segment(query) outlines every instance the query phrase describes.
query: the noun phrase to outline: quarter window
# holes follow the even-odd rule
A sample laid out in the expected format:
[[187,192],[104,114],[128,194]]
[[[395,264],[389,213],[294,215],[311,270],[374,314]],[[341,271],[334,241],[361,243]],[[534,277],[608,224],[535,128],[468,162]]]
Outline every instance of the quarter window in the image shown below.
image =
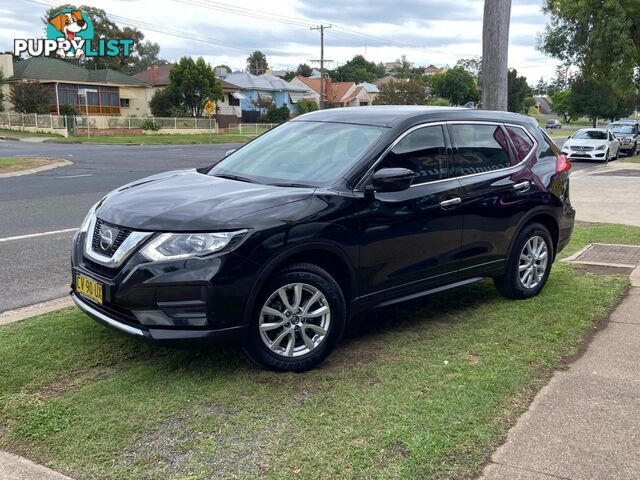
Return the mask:
[[407,168],[417,173],[413,184],[418,184],[443,179],[448,177],[446,146],[442,126],[432,126],[417,129],[407,135],[390,151],[379,165],[379,168]]
[[461,175],[468,175],[493,171],[511,166],[512,162],[509,153],[507,138],[501,126],[495,125],[473,124],[454,124],[449,126],[455,144],[457,148],[457,159],[460,165]]
[[511,140],[515,148],[515,150],[519,160],[520,161],[524,160],[533,148],[533,143],[530,137],[526,133],[523,128],[517,127],[507,126],[506,129]]

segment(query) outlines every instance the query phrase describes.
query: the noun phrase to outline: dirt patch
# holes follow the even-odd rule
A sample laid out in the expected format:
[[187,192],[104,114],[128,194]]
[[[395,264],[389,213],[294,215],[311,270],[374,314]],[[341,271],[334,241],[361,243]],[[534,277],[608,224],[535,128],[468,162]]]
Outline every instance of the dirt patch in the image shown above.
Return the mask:
[[629,275],[633,270],[633,268],[607,266],[599,265],[577,264],[572,264],[573,268],[577,271],[584,274],[597,275]]

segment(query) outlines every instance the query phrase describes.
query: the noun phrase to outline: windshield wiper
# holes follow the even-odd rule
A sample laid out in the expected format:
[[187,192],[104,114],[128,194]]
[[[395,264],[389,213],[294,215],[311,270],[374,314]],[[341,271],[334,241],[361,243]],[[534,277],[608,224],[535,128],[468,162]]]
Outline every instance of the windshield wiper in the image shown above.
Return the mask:
[[297,183],[270,183],[269,185],[273,186],[284,187],[288,187],[307,188],[313,188],[313,186],[312,185]]
[[250,183],[260,183],[255,180],[249,178],[231,174],[216,174],[213,176],[220,178],[228,179]]

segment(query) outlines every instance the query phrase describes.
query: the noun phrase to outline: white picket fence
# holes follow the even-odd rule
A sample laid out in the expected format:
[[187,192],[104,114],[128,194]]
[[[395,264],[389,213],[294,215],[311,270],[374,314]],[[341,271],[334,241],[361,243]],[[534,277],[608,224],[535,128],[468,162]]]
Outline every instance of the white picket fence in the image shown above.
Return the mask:
[[230,134],[255,135],[259,135],[273,128],[279,124],[273,123],[240,123],[238,124],[230,124],[228,128],[225,129],[225,133]]

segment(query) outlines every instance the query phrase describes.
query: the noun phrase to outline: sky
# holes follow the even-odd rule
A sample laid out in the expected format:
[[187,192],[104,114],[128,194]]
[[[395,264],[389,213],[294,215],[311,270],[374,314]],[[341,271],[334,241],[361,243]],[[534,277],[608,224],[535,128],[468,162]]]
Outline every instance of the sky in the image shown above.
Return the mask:
[[[320,34],[310,26],[322,24],[333,26],[325,32],[325,58],[333,61],[327,68],[338,66],[360,53],[372,62],[391,62],[403,55],[416,65],[454,66],[458,59],[481,55],[483,0],[222,0],[87,0],[79,3],[102,8],[121,26],[136,26],[144,33],[146,39],[160,44],[162,58],[173,61],[185,55],[201,56],[213,65],[228,64],[233,70],[246,68],[246,57],[255,49],[265,52],[271,69],[293,69],[300,63],[314,64],[310,61],[320,57]],[[533,86],[541,76],[548,80],[553,77],[557,61],[536,50],[537,36],[543,30],[548,20],[541,10],[543,0],[512,0],[509,55],[509,66],[518,70]],[[12,50],[14,38],[37,38],[45,35],[41,18],[47,8],[62,4],[51,0],[0,0],[0,16],[11,21],[0,24],[0,51]]]

